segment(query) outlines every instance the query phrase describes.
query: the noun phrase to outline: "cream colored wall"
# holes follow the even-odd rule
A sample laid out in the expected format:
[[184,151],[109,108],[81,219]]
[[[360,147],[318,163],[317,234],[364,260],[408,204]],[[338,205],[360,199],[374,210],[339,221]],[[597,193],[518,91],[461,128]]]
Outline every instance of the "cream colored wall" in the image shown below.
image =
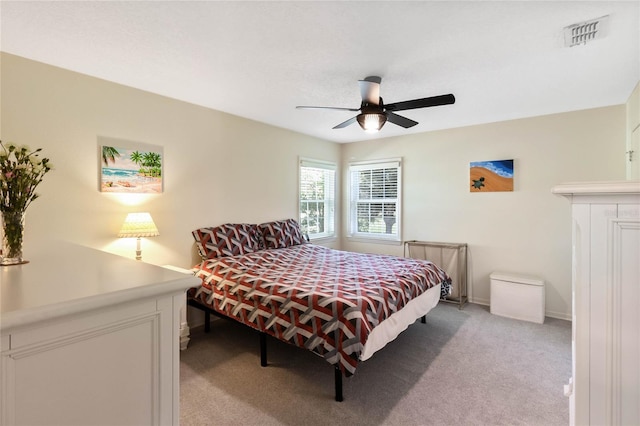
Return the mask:
[[[550,193],[555,184],[572,181],[624,179],[625,105],[475,126],[343,145],[343,162],[402,156],[403,160],[403,239],[469,243],[470,282],[473,302],[489,304],[489,274],[494,270],[536,275],[546,280],[546,315],[568,319],[571,311],[571,221],[570,203]],[[513,192],[469,193],[469,163],[473,161],[514,159],[515,179]],[[402,246],[367,244],[352,242],[344,238],[342,249],[402,255]],[[343,183],[343,205],[348,205],[347,185]],[[347,212],[343,210],[343,226],[346,232]]]
[[[1,91],[2,141],[41,147],[55,166],[38,188],[41,197],[28,208],[26,219],[25,255],[28,259],[29,249],[47,238],[58,238],[132,257],[135,249],[135,240],[115,238],[127,212],[150,211],[160,231],[161,236],[142,240],[143,259],[151,263],[190,267],[193,263],[193,240],[190,233],[195,228],[228,222],[259,222],[297,216],[298,156],[340,162],[340,145],[289,131],[46,65],[3,53]],[[136,194],[127,197],[98,192],[98,135],[163,146],[165,187],[161,195]]]
[[627,141],[626,150],[626,172],[627,179],[640,179],[640,82],[637,83],[626,104]]
[[[495,269],[539,275],[547,281],[547,314],[567,318],[570,312],[571,264],[571,227],[569,202],[550,193],[551,186],[566,181],[624,179],[625,105],[371,141],[340,145],[2,53],[1,60],[1,139],[42,148],[56,166],[37,190],[43,195],[28,209],[25,251],[48,238],[60,238],[133,258],[134,241],[115,238],[125,214],[131,211],[151,211],[162,235],[143,240],[143,258],[150,263],[190,267],[194,260],[191,229],[231,221],[259,222],[297,215],[297,158],[301,156],[339,162],[403,156],[404,190],[403,217],[403,239],[463,242],[470,243],[470,275],[473,300],[481,304],[489,301],[489,274]],[[98,135],[163,146],[165,162],[165,192],[160,195],[123,196],[98,192]],[[468,170],[470,161],[506,159],[515,159],[515,191],[511,193],[468,193]],[[402,246],[354,243],[343,239],[331,245],[349,250],[402,254]],[[346,207],[346,191],[341,204]]]

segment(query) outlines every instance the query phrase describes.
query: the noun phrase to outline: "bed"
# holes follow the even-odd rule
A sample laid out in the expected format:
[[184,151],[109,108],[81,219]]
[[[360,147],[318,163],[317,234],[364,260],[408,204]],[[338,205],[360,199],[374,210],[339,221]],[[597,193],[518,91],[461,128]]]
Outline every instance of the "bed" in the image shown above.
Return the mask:
[[260,224],[229,224],[192,231],[198,250],[203,260],[193,268],[195,275],[202,279],[202,285],[188,292],[188,303],[205,311],[236,320],[261,332],[261,364],[266,365],[266,335],[311,351],[322,357],[335,368],[336,400],[342,401],[342,376],[350,376],[355,373],[358,363],[369,358],[419,318],[424,317],[450,289],[450,279],[442,269],[428,261],[391,256],[340,251],[309,243],[304,239],[296,220],[290,219]]

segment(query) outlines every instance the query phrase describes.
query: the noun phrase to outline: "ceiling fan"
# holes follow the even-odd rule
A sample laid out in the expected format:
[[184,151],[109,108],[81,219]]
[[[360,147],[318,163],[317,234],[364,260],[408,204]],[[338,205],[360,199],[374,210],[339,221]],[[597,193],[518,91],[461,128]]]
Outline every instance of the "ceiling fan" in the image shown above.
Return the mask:
[[359,80],[359,83],[362,101],[360,108],[325,107],[311,106],[297,106],[298,109],[325,109],[349,111],[355,112],[360,111],[360,114],[333,127],[333,129],[337,129],[346,127],[356,122],[356,120],[362,129],[368,132],[378,132],[387,121],[407,129],[418,124],[418,122],[396,114],[395,112],[413,109],[451,104],[455,103],[455,98],[453,94],[449,94],[436,96],[393,103],[385,105],[379,94],[380,90],[381,77],[375,76],[368,76],[363,80]]

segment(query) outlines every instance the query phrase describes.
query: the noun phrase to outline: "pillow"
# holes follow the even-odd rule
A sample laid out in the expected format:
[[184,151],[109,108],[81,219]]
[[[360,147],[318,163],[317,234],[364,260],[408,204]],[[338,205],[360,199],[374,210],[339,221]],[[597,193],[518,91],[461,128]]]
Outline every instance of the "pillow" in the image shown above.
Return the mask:
[[210,227],[197,229],[192,232],[194,238],[200,254],[203,259],[207,259],[219,257],[241,255],[264,249],[264,244],[260,230],[256,224],[224,224],[217,227]]
[[259,225],[263,236],[265,245],[267,249],[276,248],[284,248],[296,245],[305,244],[306,242],[301,231],[298,223],[293,219],[284,220],[265,223]]

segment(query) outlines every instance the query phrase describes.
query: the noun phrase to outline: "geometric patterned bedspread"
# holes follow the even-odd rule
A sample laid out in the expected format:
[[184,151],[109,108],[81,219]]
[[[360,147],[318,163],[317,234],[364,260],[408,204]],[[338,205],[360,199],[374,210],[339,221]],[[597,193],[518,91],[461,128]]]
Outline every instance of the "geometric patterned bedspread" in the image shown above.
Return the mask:
[[311,244],[303,244],[286,248],[263,250],[243,255],[205,260],[192,270],[203,280],[201,287],[189,291],[190,297],[231,318],[286,342],[315,352],[331,364],[339,367],[346,377],[354,373],[362,350],[372,329],[395,312],[403,308],[407,302],[440,283],[447,292],[451,281],[442,269],[428,261],[392,256],[346,252]]

